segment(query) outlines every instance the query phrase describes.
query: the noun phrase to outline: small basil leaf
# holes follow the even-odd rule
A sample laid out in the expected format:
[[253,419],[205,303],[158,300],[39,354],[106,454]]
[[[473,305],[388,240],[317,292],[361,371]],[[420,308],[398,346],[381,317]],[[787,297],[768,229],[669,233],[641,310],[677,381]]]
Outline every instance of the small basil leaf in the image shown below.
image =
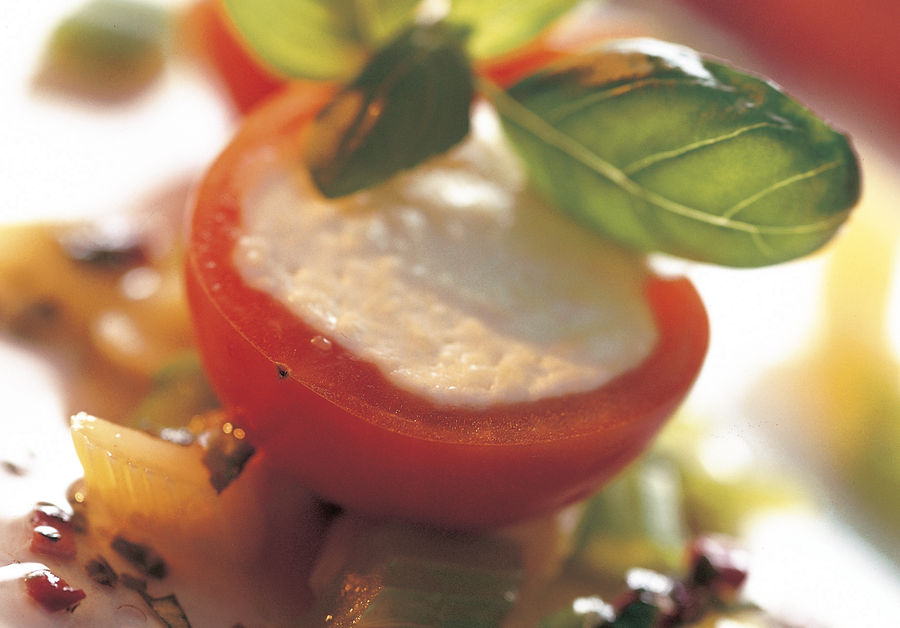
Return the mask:
[[441,23],[412,27],[378,52],[356,80],[335,97],[311,125],[307,140],[306,161],[315,183],[326,196],[335,197],[352,193],[384,181],[397,172],[415,166],[430,156],[444,152],[465,137],[469,128],[470,105],[474,89],[472,75],[459,32]]
[[690,49],[654,40],[617,41],[524,79],[506,93],[487,87],[536,187],[559,207],[585,224],[629,246],[722,265],[759,266],[781,262],[810,253],[828,241],[848,215],[859,196],[859,168],[848,140],[771,84],[702,58]]
[[578,4],[579,0],[498,0],[491,2],[480,0],[453,0],[447,18],[450,22],[466,25],[472,29],[472,34],[468,45],[468,49],[473,58],[485,58],[506,52],[531,40],[555,20]]
[[418,0],[370,0],[366,2],[355,0],[225,0],[225,5],[232,20],[256,53],[272,66],[289,76],[316,79],[332,79],[347,80],[360,70],[371,50],[409,24],[413,19]]

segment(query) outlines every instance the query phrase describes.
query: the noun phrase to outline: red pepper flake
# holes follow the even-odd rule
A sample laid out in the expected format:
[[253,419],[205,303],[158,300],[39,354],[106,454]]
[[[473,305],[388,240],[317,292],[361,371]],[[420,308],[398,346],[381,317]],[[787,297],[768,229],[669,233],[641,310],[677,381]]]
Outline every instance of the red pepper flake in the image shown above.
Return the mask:
[[746,549],[733,539],[719,535],[703,535],[694,539],[689,547],[689,559],[691,567],[691,584],[711,589],[720,599],[727,600],[734,598],[739,592],[748,576],[749,568],[749,555]]
[[36,506],[32,513],[31,519],[32,533],[30,548],[33,552],[65,559],[75,558],[76,549],[74,529],[69,519],[68,513],[51,504],[41,503]]
[[25,577],[25,584],[28,595],[49,612],[55,612],[63,610],[72,611],[86,596],[85,591],[69,586],[67,582],[53,573],[48,569],[41,569],[29,573]]

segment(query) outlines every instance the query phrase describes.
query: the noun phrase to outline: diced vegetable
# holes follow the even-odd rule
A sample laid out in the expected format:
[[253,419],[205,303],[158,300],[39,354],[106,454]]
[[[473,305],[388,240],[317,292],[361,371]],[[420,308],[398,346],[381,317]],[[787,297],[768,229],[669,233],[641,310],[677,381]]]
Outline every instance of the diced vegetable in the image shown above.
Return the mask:
[[[684,519],[690,534],[700,534],[714,532],[740,536],[750,517],[768,511],[783,509],[814,509],[816,506],[808,493],[794,476],[782,473],[778,468],[767,468],[755,463],[763,453],[754,451],[750,445],[735,434],[717,428],[713,422],[689,415],[678,416],[662,433],[654,447],[654,455],[666,461],[678,474]],[[716,453],[720,462],[725,456],[727,468],[723,470],[710,461],[710,452]]]
[[261,497],[251,498],[252,486],[242,487],[237,495],[220,496],[210,482],[208,469],[202,461],[205,451],[199,444],[184,446],[162,440],[145,433],[80,413],[72,422],[72,435],[75,449],[84,468],[85,508],[92,527],[107,531],[113,537],[123,529],[140,541],[149,534],[163,539],[164,545],[180,547],[185,540],[199,553],[229,551],[234,561],[253,553],[264,541],[264,510],[258,502]]
[[663,457],[650,454],[639,460],[585,503],[573,543],[573,550],[568,562],[572,568],[585,571],[595,576],[620,578],[631,566],[669,571],[680,565],[688,532],[680,476],[677,467]]
[[514,604],[522,575],[520,560],[516,546],[494,535],[478,535],[449,532],[401,523],[379,523],[352,519],[338,524],[320,560],[319,573],[313,576],[320,581],[329,579],[315,608],[308,616],[309,625],[327,625],[336,627],[401,625],[486,628],[498,625]]
[[69,414],[85,410],[122,421],[149,390],[151,376],[191,346],[191,333],[182,285],[180,249],[172,243],[175,218],[159,215],[182,200],[165,197],[152,204],[161,213],[106,216],[90,223],[14,224],[0,229],[0,292],[3,296],[0,320],[3,329],[38,347],[59,365],[66,388],[66,410]]
[[[278,606],[262,614],[268,617],[295,617],[308,610],[311,596],[306,580],[320,543],[327,517],[318,501],[305,488],[283,481],[260,459],[252,459],[236,481],[220,492],[210,484],[210,472],[202,460],[206,451],[198,442],[185,447],[139,431],[82,414],[72,420],[72,438],[85,472],[79,512],[99,538],[120,539],[115,547],[143,565],[142,570],[157,575],[167,571],[179,578],[199,578],[204,583],[209,580],[208,564],[216,564],[231,583],[253,582],[255,600],[280,599]],[[288,561],[271,561],[272,556],[290,555]]]

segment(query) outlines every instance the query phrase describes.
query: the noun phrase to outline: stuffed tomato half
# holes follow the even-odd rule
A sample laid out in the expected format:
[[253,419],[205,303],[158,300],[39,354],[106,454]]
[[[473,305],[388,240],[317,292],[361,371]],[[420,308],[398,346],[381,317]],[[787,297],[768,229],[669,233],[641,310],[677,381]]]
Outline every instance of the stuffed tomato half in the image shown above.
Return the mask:
[[708,320],[698,295],[689,280],[654,276],[640,255],[619,249],[583,229],[536,197],[530,190],[487,105],[474,104],[471,138],[448,152],[371,189],[338,199],[324,199],[310,183],[303,164],[306,127],[334,92],[307,85],[287,88],[250,115],[241,131],[209,171],[198,192],[190,229],[186,284],[199,346],[213,386],[258,451],[293,480],[341,506],[378,516],[398,517],[460,528],[496,526],[549,512],[589,494],[643,450],[686,394],[702,365],[708,339]]

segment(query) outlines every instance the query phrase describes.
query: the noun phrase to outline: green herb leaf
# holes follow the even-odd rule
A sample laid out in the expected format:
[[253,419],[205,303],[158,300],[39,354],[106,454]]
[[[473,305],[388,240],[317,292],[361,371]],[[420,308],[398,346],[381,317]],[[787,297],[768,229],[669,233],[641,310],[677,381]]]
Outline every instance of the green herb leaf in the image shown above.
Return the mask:
[[122,582],[125,587],[134,591],[139,595],[156,616],[167,628],[192,628],[185,612],[174,594],[158,597],[151,596],[147,589],[147,583],[129,574],[122,574]]
[[316,79],[330,79],[347,80],[357,73],[372,50],[411,23],[419,0],[257,0],[225,0],[225,5],[232,20],[256,53],[272,66],[289,76]]
[[447,19],[453,23],[463,25],[472,29],[472,35],[468,45],[468,50],[473,58],[484,58],[507,52],[531,40],[555,20],[578,4],[579,0],[496,0],[488,3],[483,0],[453,0]]
[[104,557],[98,556],[87,563],[85,567],[86,572],[93,581],[107,587],[115,587],[120,577]]
[[689,49],[652,39],[617,41],[525,79],[505,93],[486,86],[536,187],[560,208],[609,237],[641,250],[660,251],[691,259],[732,266],[762,266],[805,255],[823,245],[841,225],[860,195],[858,166],[848,140],[770,84],[703,58]]
[[445,531],[404,523],[374,523],[344,519],[338,526],[344,529],[345,552],[324,557],[341,560],[331,563],[338,571],[305,618],[304,627],[325,625],[369,627],[454,626],[473,628],[486,628],[500,625],[512,608],[522,584],[522,559],[519,546],[515,542],[494,535]]
[[121,536],[116,536],[111,543],[111,548],[146,575],[158,579],[165,578],[168,573],[168,568],[164,559],[148,546],[128,540]]
[[323,110],[311,126],[307,142],[306,161],[315,183],[327,197],[336,197],[352,193],[383,181],[399,171],[415,166],[430,156],[444,152],[465,137],[469,128],[470,105],[474,91],[472,74],[459,31],[441,23],[412,27],[377,53],[360,75]]
[[221,494],[224,489],[241,474],[245,465],[255,453],[253,446],[243,437],[238,438],[231,429],[227,433],[219,429],[209,432],[204,444],[205,452],[202,461],[210,473],[210,482],[217,493]]

